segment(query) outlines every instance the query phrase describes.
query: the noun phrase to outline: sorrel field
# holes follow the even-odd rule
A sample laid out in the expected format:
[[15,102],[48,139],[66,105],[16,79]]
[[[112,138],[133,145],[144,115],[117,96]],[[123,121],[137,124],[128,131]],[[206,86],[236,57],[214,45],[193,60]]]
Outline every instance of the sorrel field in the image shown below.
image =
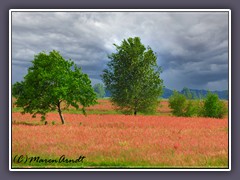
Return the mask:
[[[57,112],[47,114],[47,126],[40,121],[40,117],[32,118],[30,114],[23,115],[19,113],[20,109],[13,107],[12,120],[12,167],[15,168],[228,168],[228,117],[221,119],[194,117],[195,118],[173,117],[168,106],[168,101],[165,100],[160,103],[157,114],[153,115],[124,115],[115,111],[109,100],[99,100],[99,104],[88,108],[86,116],[75,110],[64,111],[65,125],[62,126]],[[53,161],[58,159],[65,154],[65,161]],[[81,156],[85,158],[81,161],[74,161]],[[33,158],[30,162],[31,157],[37,157]],[[23,155],[20,159],[20,155]]]

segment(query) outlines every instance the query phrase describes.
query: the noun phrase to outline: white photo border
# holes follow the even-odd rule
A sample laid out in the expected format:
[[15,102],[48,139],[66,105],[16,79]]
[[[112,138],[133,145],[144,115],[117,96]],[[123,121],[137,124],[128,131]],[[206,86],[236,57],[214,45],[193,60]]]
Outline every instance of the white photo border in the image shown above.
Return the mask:
[[[231,10],[229,9],[10,9],[9,12],[9,171],[231,171]],[[139,168],[128,168],[124,169],[124,168],[119,169],[115,168],[105,168],[107,169],[101,168],[86,169],[54,168],[36,168],[30,169],[22,168],[24,169],[18,168],[12,168],[12,104],[12,46],[12,12],[228,12],[228,74],[228,93],[229,91],[228,98],[228,129],[229,127],[228,134],[228,168],[187,168],[158,168],[160,169],[155,168],[151,169],[145,168],[137,169]]]

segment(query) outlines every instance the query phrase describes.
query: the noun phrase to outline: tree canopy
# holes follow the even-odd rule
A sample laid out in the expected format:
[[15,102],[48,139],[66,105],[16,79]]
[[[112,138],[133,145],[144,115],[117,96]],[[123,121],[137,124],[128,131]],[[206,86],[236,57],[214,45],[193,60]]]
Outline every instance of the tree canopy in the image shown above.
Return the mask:
[[226,113],[227,113],[227,109],[226,106],[225,106],[223,101],[219,100],[219,98],[217,94],[214,94],[210,92],[208,92],[207,96],[204,101],[203,112],[205,114],[202,114],[206,117],[223,118]]
[[185,95],[180,93],[175,90],[174,89],[173,94],[169,99],[169,106],[172,110],[173,115],[178,116],[184,116],[187,102],[187,99]]
[[176,116],[183,116],[187,117],[198,116],[201,110],[200,111],[201,106],[200,102],[196,100],[191,99],[192,97],[191,93],[188,88],[184,88],[185,90],[183,94],[182,94],[175,90],[174,89],[173,94],[169,99],[169,106],[172,110],[172,114]]
[[28,72],[23,81],[15,83],[13,86],[12,93],[17,99],[15,104],[19,107],[23,108],[23,113],[31,113],[35,118],[36,114],[42,114],[42,120],[44,120],[46,113],[52,111],[57,110],[60,116],[62,124],[64,124],[64,119],[62,113],[62,103],[64,103],[64,107],[68,108],[70,105],[78,109],[81,104],[83,113],[85,114],[85,107],[92,105],[96,103],[96,95],[91,85],[91,82],[87,74],[82,73],[81,68],[78,68],[76,64],[71,60],[66,60],[61,56],[59,52],[54,50],[47,54],[44,52],[37,54],[32,62],[32,66],[28,68]]
[[108,68],[103,71],[102,77],[106,87],[106,89],[110,91],[111,95],[111,99],[114,104],[118,106],[120,110],[124,111],[124,112],[137,114],[137,112],[148,113],[155,112],[156,108],[159,103],[159,98],[162,93],[163,85],[163,81],[160,77],[161,69],[157,64],[157,56],[150,47],[145,47],[141,42],[139,36],[134,38],[128,38],[127,40],[123,40],[121,45],[113,44],[116,48],[116,52],[109,55],[110,62],[107,64]]

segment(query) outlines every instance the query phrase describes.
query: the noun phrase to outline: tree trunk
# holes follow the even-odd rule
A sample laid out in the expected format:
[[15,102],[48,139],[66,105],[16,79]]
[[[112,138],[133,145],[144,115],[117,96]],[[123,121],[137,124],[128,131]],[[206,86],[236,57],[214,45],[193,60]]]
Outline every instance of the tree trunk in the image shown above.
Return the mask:
[[138,115],[137,114],[137,111],[138,107],[137,109],[138,105],[138,100],[136,96],[134,99],[135,100],[134,105],[134,116]]
[[61,108],[60,105],[61,102],[59,100],[57,107],[58,105],[58,112],[61,119],[62,124],[64,124],[65,123],[64,118],[62,114]]
[[62,124],[64,124],[65,123],[64,118],[61,111],[62,110],[58,111],[61,119]]
[[135,109],[134,111],[134,115],[137,115],[137,111]]

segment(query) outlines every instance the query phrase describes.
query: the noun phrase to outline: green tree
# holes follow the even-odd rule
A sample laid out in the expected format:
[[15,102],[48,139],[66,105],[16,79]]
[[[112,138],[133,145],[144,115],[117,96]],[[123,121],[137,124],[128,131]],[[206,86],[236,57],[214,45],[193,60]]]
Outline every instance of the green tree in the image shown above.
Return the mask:
[[226,114],[227,110],[223,101],[220,101],[218,95],[216,94],[214,94],[210,92],[208,92],[206,99],[204,101],[203,111],[203,115],[206,117],[223,118],[224,115]]
[[181,94],[175,90],[174,90],[173,94],[169,99],[169,106],[172,110],[173,115],[178,116],[184,116],[186,106],[187,102],[186,96],[182,94]]
[[93,88],[95,92],[96,93],[98,98],[103,98],[105,95],[105,89],[103,85],[104,84],[98,83],[94,85]]
[[132,113],[135,115],[139,112],[146,113],[150,113],[155,112],[157,107],[159,103],[159,98],[162,93],[163,83],[162,79],[160,78],[161,68],[157,64],[157,58],[155,54],[150,47],[145,47],[141,42],[139,36],[134,38],[128,38],[127,40],[123,40],[121,46],[114,44],[116,48],[116,52],[108,56],[111,61],[107,64],[108,68],[103,71],[102,77],[106,87],[111,93],[111,99],[114,104],[118,106],[120,110],[128,113]]
[[70,60],[66,60],[61,56],[59,52],[54,50],[48,54],[42,52],[36,55],[35,56],[32,62],[32,66],[28,68],[28,74],[24,77],[24,81],[16,83],[13,87],[12,93],[17,97],[16,105],[23,108],[23,113],[31,113],[35,118],[36,114],[42,114],[42,120],[45,120],[46,113],[52,111],[57,110],[61,119],[62,125],[65,122],[62,113],[62,103],[64,103],[67,109],[70,105],[78,109],[80,103],[82,106],[82,110],[85,115],[85,107],[92,105],[96,103],[96,95],[92,89],[91,82],[87,75],[82,73],[80,68],[78,68],[74,62]]
[[178,116],[190,117],[194,116],[198,116],[200,111],[201,106],[199,101],[195,100],[188,99],[187,94],[185,95],[180,93],[175,90],[174,90],[173,94],[169,99],[169,106],[172,110],[173,115]]

